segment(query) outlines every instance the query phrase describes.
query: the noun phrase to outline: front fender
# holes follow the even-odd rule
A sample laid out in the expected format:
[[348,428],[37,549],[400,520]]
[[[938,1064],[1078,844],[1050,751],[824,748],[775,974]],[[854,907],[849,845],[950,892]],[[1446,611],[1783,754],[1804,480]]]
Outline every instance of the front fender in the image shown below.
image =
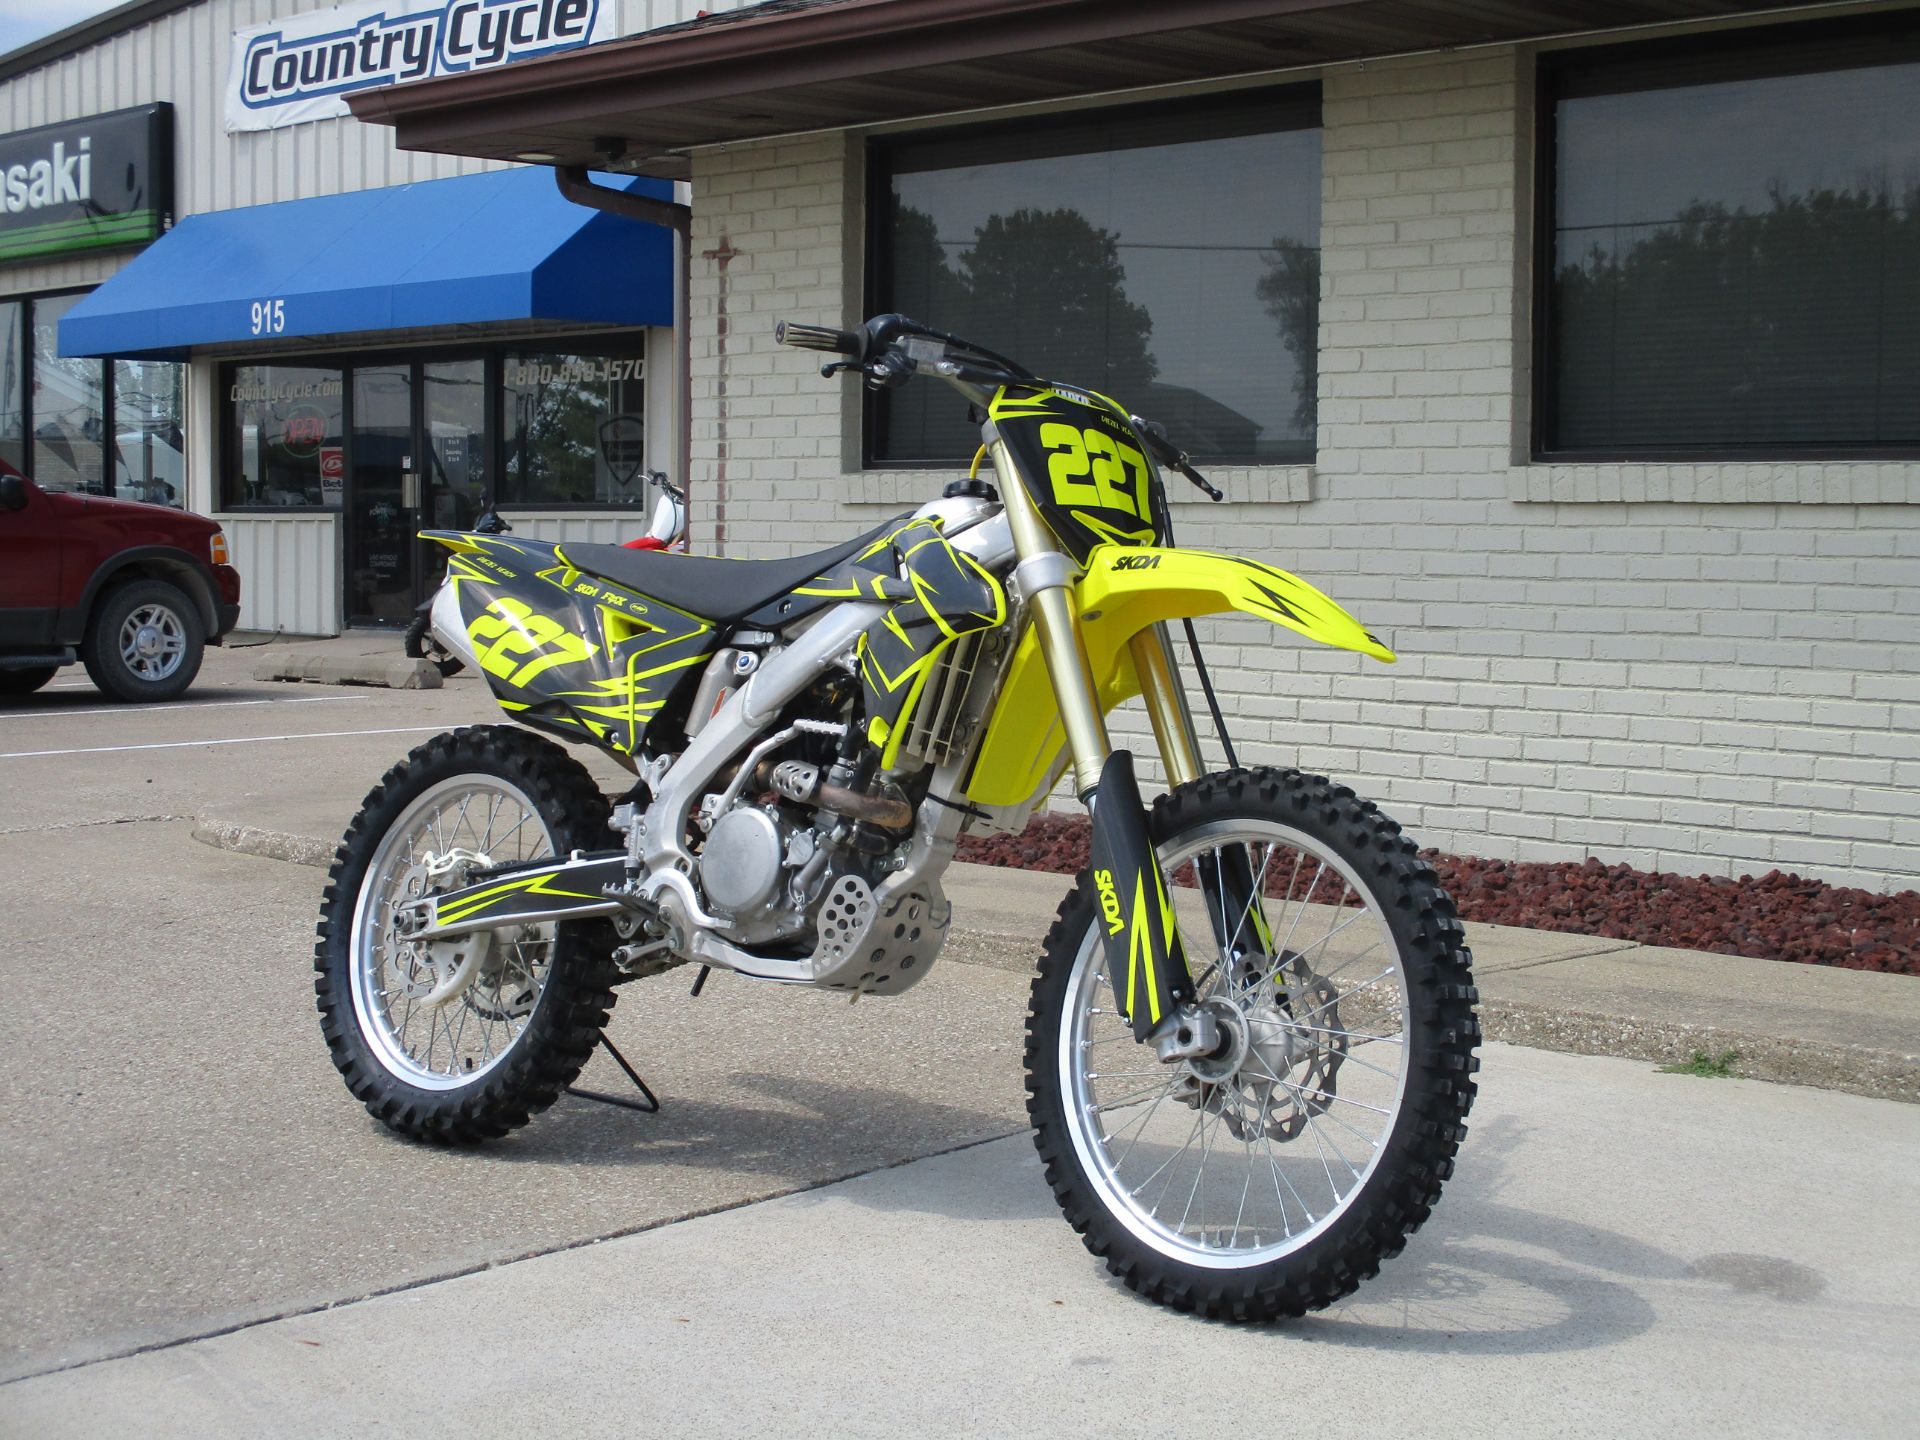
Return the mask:
[[[1091,669],[1105,711],[1140,692],[1127,644],[1142,630],[1158,622],[1238,611],[1271,621],[1321,643],[1359,652],[1391,664],[1397,657],[1337,603],[1299,577],[1261,562],[1207,551],[1154,547],[1104,546],[1094,550],[1074,591]],[[1034,629],[1028,627],[1013,657],[976,761],[966,797],[977,805],[999,806],[1025,803],[1058,777],[1066,737]]]

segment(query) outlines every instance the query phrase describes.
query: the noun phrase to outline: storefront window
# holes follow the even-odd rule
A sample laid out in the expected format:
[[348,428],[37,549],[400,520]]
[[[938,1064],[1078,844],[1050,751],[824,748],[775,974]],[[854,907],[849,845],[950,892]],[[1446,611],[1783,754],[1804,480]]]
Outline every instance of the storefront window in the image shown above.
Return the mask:
[[636,354],[606,355],[510,352],[504,358],[506,469],[502,502],[525,506],[589,504],[599,505],[644,504],[647,499],[644,457],[645,424],[643,364]]
[[167,363],[116,360],[111,367],[115,418],[114,453],[114,493],[120,498],[183,506],[185,490],[184,393],[185,367]]
[[24,472],[26,461],[24,401],[25,397],[23,328],[25,307],[19,302],[0,303],[0,460]]
[[57,321],[83,297],[71,294],[32,301],[33,342],[31,380],[32,439],[30,472],[38,485],[47,490],[109,494],[111,481],[105,464],[104,365],[98,359],[68,359],[58,356]]
[[[1189,102],[990,127],[878,144],[872,153],[877,214],[874,311],[896,311],[999,350],[1050,379],[1097,389],[1165,425],[1182,446],[1198,457],[1272,463],[1311,459],[1316,425],[1320,183],[1319,95],[1311,86],[1220,101]],[[964,404],[940,385],[919,385],[870,399],[868,460],[876,465],[963,462],[979,441]]]
[[229,508],[264,507],[340,507],[344,480],[344,387],[342,370],[291,366],[236,366],[226,372],[232,443],[223,479],[223,504]]
[[1920,441],[1920,234],[1920,37],[1904,32],[1777,33],[1747,41],[1609,51],[1555,59],[1545,74],[1551,146],[1539,448],[1548,454],[1645,456],[1912,453]]

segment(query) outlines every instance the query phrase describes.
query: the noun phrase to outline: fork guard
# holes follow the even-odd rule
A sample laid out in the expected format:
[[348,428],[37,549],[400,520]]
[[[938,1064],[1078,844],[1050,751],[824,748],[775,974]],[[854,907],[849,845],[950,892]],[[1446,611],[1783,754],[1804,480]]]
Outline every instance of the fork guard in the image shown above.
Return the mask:
[[394,919],[407,940],[445,939],[475,931],[553,920],[581,919],[618,913],[628,907],[606,892],[626,882],[626,855],[622,850],[576,854],[565,860],[496,868],[480,880],[460,888],[395,904]]
[[1168,890],[1152,844],[1147,814],[1140,795],[1131,752],[1121,750],[1110,753],[1096,787],[1085,798],[1091,814],[1091,871],[1113,992],[1137,1039],[1143,1041],[1178,1007],[1191,1001],[1195,993]]

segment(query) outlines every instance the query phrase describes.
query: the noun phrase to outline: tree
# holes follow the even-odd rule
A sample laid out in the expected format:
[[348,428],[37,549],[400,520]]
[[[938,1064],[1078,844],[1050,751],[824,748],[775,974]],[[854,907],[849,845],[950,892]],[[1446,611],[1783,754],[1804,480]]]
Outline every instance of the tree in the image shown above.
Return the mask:
[[1293,425],[1310,440],[1315,432],[1317,409],[1318,309],[1320,289],[1320,259],[1317,247],[1277,236],[1262,261],[1264,273],[1256,283],[1256,297],[1278,326],[1280,337],[1296,368]]
[[1596,243],[1554,275],[1553,318],[1561,445],[1632,443],[1909,443],[1920,435],[1920,329],[1911,322],[1920,301],[1920,187],[1900,201],[1882,184],[1773,196],[1761,213],[1704,202],[1688,205],[1670,221],[1640,228],[1611,249]]
[[1159,371],[1150,347],[1152,319],[1146,308],[1128,301],[1116,234],[1095,226],[1076,211],[1022,208],[1009,215],[993,215],[976,233],[974,244],[959,257],[969,295],[968,336],[1011,355],[1037,373],[1065,382],[1099,389],[1120,399],[1141,394]]

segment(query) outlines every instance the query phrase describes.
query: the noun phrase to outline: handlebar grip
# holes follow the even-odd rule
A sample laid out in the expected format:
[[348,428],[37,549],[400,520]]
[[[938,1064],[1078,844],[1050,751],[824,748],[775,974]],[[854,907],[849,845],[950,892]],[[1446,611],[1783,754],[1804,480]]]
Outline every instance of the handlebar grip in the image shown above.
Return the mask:
[[859,334],[826,327],[784,322],[775,324],[775,342],[800,348],[857,357],[863,353],[865,343]]

